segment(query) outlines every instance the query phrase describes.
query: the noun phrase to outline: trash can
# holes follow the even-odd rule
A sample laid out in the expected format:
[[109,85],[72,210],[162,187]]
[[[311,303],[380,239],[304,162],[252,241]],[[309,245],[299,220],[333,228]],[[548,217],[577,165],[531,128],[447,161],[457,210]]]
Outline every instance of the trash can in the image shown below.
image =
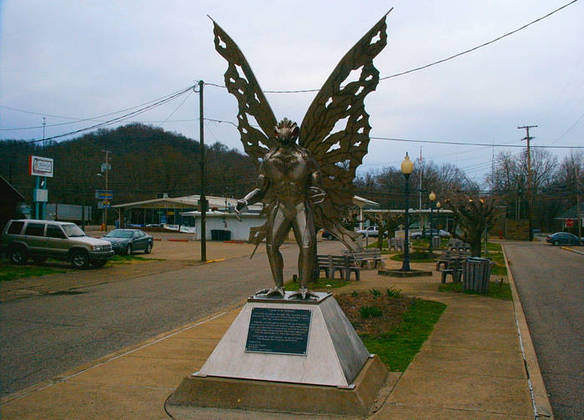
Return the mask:
[[431,240],[432,240],[432,248],[435,249],[439,249],[440,247],[440,237],[438,236],[433,236]]
[[478,293],[485,294],[488,292],[489,281],[490,277],[492,264],[490,259],[474,257],[468,257],[463,264],[463,290],[470,290]]
[[223,230],[222,233],[222,240],[227,241],[231,240],[231,231],[229,230]]
[[212,229],[211,232],[211,240],[215,241],[220,240],[219,238],[221,230]]

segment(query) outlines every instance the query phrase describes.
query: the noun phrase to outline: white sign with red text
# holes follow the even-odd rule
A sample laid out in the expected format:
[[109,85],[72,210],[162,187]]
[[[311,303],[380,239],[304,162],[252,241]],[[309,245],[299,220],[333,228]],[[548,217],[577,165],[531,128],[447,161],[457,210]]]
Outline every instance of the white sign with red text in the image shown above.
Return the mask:
[[40,157],[31,155],[29,158],[29,175],[36,176],[53,177],[53,159],[49,158]]

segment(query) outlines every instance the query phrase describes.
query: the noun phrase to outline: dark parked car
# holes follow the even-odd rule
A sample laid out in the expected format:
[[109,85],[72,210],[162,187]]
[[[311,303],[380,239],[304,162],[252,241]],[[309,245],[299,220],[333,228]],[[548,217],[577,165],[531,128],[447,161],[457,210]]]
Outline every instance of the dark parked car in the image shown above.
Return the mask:
[[[424,232],[420,231],[413,232],[411,235],[411,238],[414,239],[426,238],[430,238],[430,229],[426,229]],[[449,232],[442,230],[433,229],[433,234],[432,236],[436,237],[440,236],[442,238],[448,238],[451,236]]]
[[577,236],[568,232],[557,232],[547,236],[545,240],[555,246],[560,245],[582,245],[584,241]]
[[152,236],[138,229],[114,229],[102,238],[102,239],[111,243],[114,251],[117,254],[126,255],[130,255],[135,251],[143,251],[147,254],[149,254],[153,247],[153,240]]

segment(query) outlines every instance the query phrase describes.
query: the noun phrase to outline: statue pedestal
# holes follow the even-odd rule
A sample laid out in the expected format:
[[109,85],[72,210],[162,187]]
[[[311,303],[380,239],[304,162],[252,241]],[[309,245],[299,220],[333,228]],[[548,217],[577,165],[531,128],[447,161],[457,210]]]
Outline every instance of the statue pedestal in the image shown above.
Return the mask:
[[288,298],[292,294],[288,291],[284,299],[255,297],[250,298],[199,372],[184,379],[168,402],[171,409],[176,406],[213,407],[217,408],[362,415],[367,414],[387,376],[387,369],[377,358],[369,354],[335,299],[329,293],[318,293],[315,300],[297,300]]

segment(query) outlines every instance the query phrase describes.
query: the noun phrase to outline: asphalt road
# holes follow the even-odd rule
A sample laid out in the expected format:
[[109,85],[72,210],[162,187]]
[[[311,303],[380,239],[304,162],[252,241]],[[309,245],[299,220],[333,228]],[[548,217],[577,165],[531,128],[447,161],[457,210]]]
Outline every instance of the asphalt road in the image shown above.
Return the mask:
[[[584,256],[560,248],[547,245],[523,243],[505,244],[505,251],[511,262],[511,269],[515,280],[526,317],[552,408],[557,419],[584,419]],[[575,248],[584,252],[583,246]]]
[[[146,339],[176,328],[239,303],[258,289],[274,285],[265,253],[259,250],[252,261],[247,257],[229,259],[223,262],[190,267],[179,270],[93,286],[78,290],[79,294],[44,295],[6,302],[0,305],[0,395],[4,396],[53,377],[82,364],[90,362],[122,348],[140,343]],[[285,279],[296,273],[297,246],[291,245],[282,250],[286,266]],[[319,242],[319,253],[335,252],[339,247],[339,242]]]

